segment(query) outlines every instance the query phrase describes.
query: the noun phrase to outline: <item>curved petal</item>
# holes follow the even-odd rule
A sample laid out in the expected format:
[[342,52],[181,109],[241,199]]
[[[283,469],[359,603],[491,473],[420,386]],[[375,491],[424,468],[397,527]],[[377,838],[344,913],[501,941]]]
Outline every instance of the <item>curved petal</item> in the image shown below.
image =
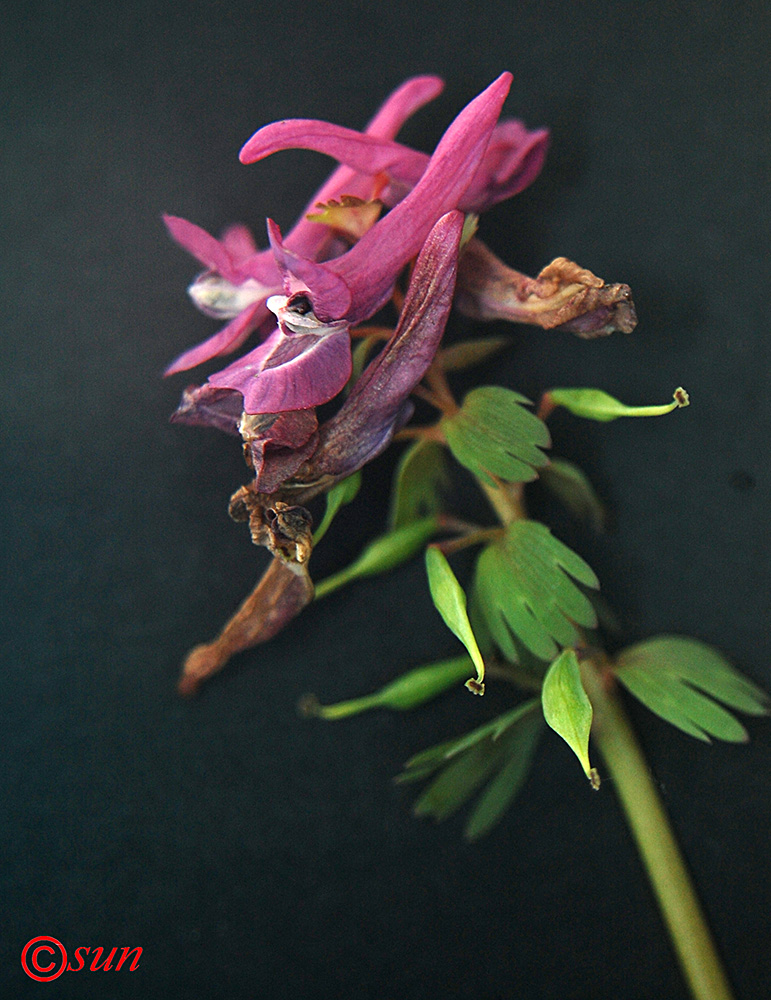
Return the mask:
[[499,202],[508,199],[528,186],[538,175],[542,169],[549,143],[549,134],[547,129],[529,130],[519,121],[513,119],[497,124],[484,157],[463,197],[460,207],[467,212],[483,212]]
[[384,172],[395,180],[412,184],[416,183],[427,165],[429,157],[395,141],[377,138],[354,130],[322,121],[306,119],[292,119],[269,124],[256,133],[241,152],[242,161],[250,164],[281,150],[302,148],[325,154],[357,172],[372,176]]
[[199,226],[180,217],[164,214],[162,218],[170,234],[175,241],[210,270],[216,271],[229,280],[233,280],[236,276],[232,257],[224,245]]
[[236,265],[240,264],[248,260],[251,256],[256,255],[258,251],[250,230],[244,224],[236,224],[226,228],[221,237],[221,241]]
[[312,294],[315,314],[322,319],[332,316],[338,317],[346,315],[351,303],[351,293],[345,281],[333,273],[327,265],[317,263],[288,249],[282,241],[280,230],[276,223],[269,219],[268,224],[269,240],[279,268],[294,275],[307,285]]
[[380,354],[372,361],[355,384],[343,406],[321,429],[319,447],[312,461],[311,479],[322,475],[347,476],[367,463],[385,448],[397,427],[408,417],[409,395],[425,374],[439,346],[451,307],[457,273],[459,243],[463,225],[463,215],[454,210],[442,217],[432,229],[417,259],[398,326]]
[[289,410],[306,409],[327,402],[340,392],[350,377],[351,369],[350,338],[346,327],[340,327],[327,334],[296,334],[288,336],[279,329],[275,330],[265,342],[243,357],[209,379],[209,383],[215,387],[234,389],[242,393],[244,398],[244,410],[248,413],[276,413]]
[[389,95],[377,113],[370,121],[366,129],[367,134],[381,138],[391,139],[395,137],[405,122],[423,106],[436,98],[444,89],[444,82],[439,76],[425,75],[408,79]]
[[198,386],[189,386],[183,392],[179,405],[170,418],[170,422],[198,426],[209,426],[233,435],[239,435],[238,425],[243,411],[243,399],[240,393],[231,390],[215,388],[208,385]]
[[[316,314],[322,320],[345,318],[352,326],[375,313],[388,299],[397,276],[405,264],[418,253],[432,227],[440,217],[457,206],[481,162],[513,78],[508,72],[503,74],[463,109],[444,134],[419,182],[407,196],[379,222],[347,253],[322,265],[313,265],[342,279],[352,295],[351,305],[343,312],[326,292],[317,270],[312,274],[305,266],[301,275],[294,261],[286,260],[286,267],[307,282]],[[317,286],[322,301],[316,300]]]
[[269,314],[265,301],[261,300],[251,305],[220,330],[207,340],[184,352],[173,361],[163,373],[167,376],[187,370],[213,358],[237,350],[250,334],[262,324]]

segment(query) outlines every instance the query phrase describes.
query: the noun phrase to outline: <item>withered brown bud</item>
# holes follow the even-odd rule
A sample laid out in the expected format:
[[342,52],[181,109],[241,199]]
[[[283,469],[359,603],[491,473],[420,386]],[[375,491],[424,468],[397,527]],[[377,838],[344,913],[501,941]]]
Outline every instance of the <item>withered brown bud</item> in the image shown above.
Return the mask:
[[280,501],[273,495],[258,492],[252,483],[242,487],[232,495],[229,505],[229,514],[236,522],[248,521],[254,545],[267,547],[271,553],[284,561],[301,564],[307,563],[312,550],[312,516],[305,507]]
[[267,546],[274,554],[288,561],[307,563],[312,550],[312,517],[307,509],[301,506],[291,506],[280,501],[275,501],[272,506],[265,509],[264,516],[270,539]]
[[197,646],[186,657],[178,687],[180,694],[193,695],[205,680],[222,669],[233,655],[270,639],[288,624],[313,599],[314,589],[305,564],[288,563],[279,558],[274,558],[255,589],[246,599],[215,640],[210,643]]
[[508,267],[480,240],[473,238],[467,245],[459,263],[455,305],[468,317],[483,320],[503,319],[572,332],[584,338],[604,336],[616,331],[629,333],[636,327],[637,319],[629,286],[622,284],[608,284],[588,270],[563,257],[556,258],[533,279]]

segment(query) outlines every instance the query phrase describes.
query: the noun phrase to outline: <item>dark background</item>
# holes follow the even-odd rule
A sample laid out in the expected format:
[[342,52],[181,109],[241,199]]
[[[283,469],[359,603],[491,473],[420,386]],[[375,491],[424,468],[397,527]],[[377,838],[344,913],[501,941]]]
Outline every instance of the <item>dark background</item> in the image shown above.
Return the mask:
[[[308,690],[327,701],[366,692],[410,666],[458,648],[431,608],[419,562],[314,606],[270,645],[245,655],[191,703],[174,694],[179,663],[188,646],[211,637],[255,581],[263,559],[226,515],[226,498],[246,478],[236,443],[217,433],[167,424],[186,378],[160,379],[167,360],[216,329],[185,298],[197,265],[169,241],[158,218],[166,210],[215,230],[245,220],[260,235],[268,213],[287,227],[331,166],[322,156],[292,152],[243,168],[236,152],[259,125],[284,116],[320,117],[361,128],[388,92],[410,74],[436,71],[447,79],[447,91],[402,130],[404,140],[429,151],[456,112],[506,67],[515,74],[506,112],[553,130],[547,167],[532,188],[482,219],[482,235],[508,262],[531,274],[563,253],[607,279],[631,284],[641,321],[635,333],[595,343],[513,327],[516,348],[481,374],[535,396],[551,384],[597,385],[632,403],[667,401],[678,383],[690,390],[693,406],[660,420],[599,424],[555,419],[555,451],[583,462],[614,510],[615,531],[599,540],[560,521],[560,534],[593,562],[632,639],[669,629],[717,643],[751,677],[771,688],[768,582],[768,316],[769,14],[765,3],[480,3],[320,4],[127,2],[114,7],[76,3],[16,3],[5,13],[1,56],[3,149],[2,476],[4,514],[2,852],[0,993],[9,997],[456,998],[683,998],[684,989],[609,782],[595,796],[558,738],[546,739],[519,805],[489,838],[470,848],[458,819],[436,827],[410,818],[411,795],[390,782],[408,756],[503,709],[506,694],[492,690],[483,702],[459,692],[412,716],[373,714],[333,726],[298,719],[294,704]],[[771,728],[751,719],[749,746],[703,745],[632,709],[740,998],[758,1000],[771,992],[768,858]],[[75,946],[143,946],[139,971],[31,982],[19,968],[22,945],[44,933]],[[317,578],[343,565],[383,520],[391,454],[370,470],[363,494],[314,559]]]

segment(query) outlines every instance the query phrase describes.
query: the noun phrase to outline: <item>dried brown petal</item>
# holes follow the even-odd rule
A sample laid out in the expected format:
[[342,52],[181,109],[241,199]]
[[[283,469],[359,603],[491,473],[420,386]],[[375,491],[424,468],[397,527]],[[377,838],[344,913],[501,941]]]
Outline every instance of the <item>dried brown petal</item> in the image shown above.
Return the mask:
[[253,592],[249,595],[213,642],[197,646],[187,655],[178,687],[179,692],[184,695],[195,694],[202,682],[222,669],[233,655],[270,639],[291,621],[313,598],[314,589],[305,565],[285,562],[275,557]]
[[287,479],[293,475],[314,452],[318,443],[316,408],[273,414],[243,414],[238,427],[244,441],[244,455],[247,465],[255,471],[255,488],[264,493],[273,493]]
[[629,333],[635,328],[637,320],[629,286],[622,284],[608,284],[588,270],[563,257],[556,258],[533,279],[510,268],[501,261],[479,240],[474,238],[468,244],[460,260],[456,293],[456,306],[466,315],[479,320],[504,319],[572,332],[584,338],[590,338],[607,335],[615,331]]

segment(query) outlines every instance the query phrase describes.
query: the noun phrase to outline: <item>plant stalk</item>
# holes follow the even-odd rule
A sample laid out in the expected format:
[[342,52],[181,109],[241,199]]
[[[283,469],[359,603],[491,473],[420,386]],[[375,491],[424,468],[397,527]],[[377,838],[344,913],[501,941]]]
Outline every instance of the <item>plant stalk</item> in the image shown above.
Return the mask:
[[733,994],[700,905],[694,886],[639,744],[617,693],[608,689],[595,665],[587,659],[582,665],[582,677],[595,713],[593,734],[612,779],[662,914],[681,969],[694,1000],[733,1000]]
[[523,498],[522,484],[499,481],[497,486],[492,486],[477,477],[477,482],[487,497],[501,523],[506,526],[518,520],[525,519],[527,515],[524,505]]

